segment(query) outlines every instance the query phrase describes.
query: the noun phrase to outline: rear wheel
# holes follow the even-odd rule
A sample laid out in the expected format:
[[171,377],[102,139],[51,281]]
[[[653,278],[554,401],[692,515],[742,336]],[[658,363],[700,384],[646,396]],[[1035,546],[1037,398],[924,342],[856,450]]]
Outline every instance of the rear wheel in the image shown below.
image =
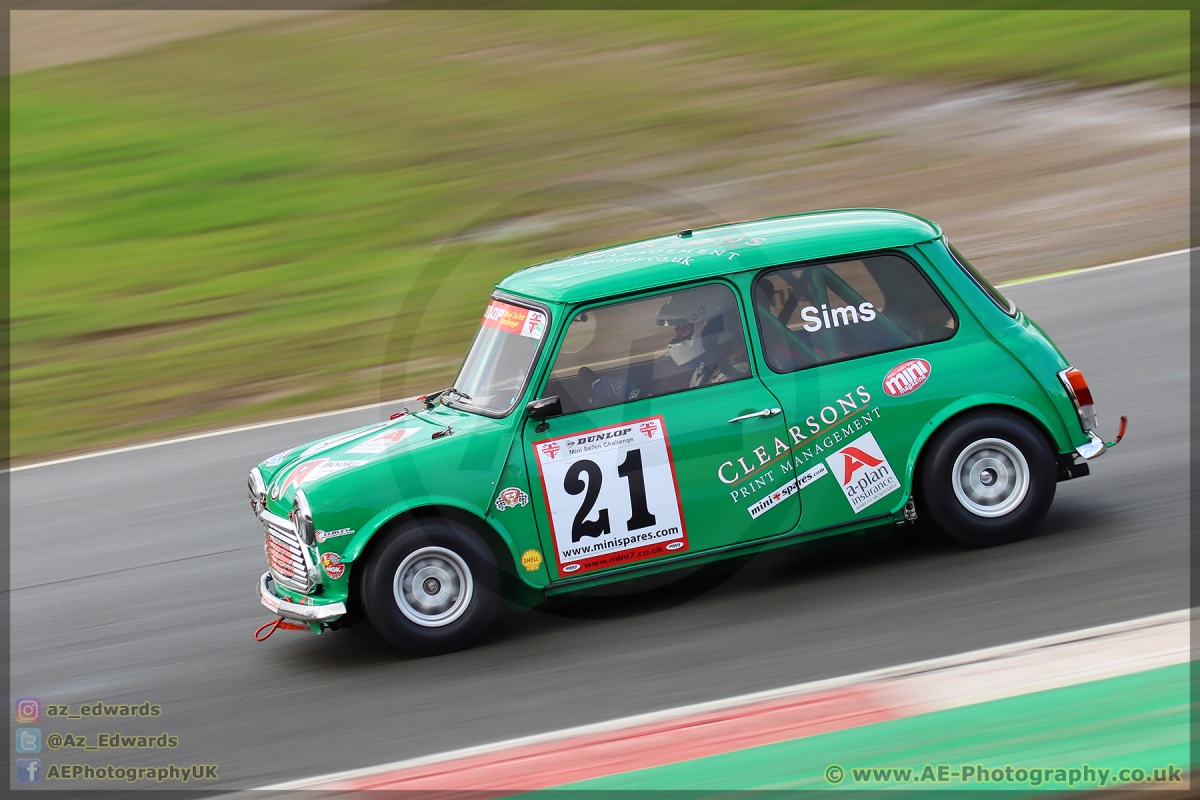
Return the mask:
[[494,617],[499,602],[500,576],[492,551],[479,535],[465,526],[449,520],[420,520],[400,527],[384,535],[366,565],[361,585],[364,610],[373,627],[396,647],[417,655],[432,655],[454,651],[467,646],[483,633]]
[[1013,542],[1029,535],[1046,514],[1054,497],[1056,482],[1054,454],[1042,433],[1023,417],[1003,410],[989,410],[969,413],[951,422],[930,441],[922,464],[920,492],[924,508],[941,531],[959,541],[975,546],[991,546]]

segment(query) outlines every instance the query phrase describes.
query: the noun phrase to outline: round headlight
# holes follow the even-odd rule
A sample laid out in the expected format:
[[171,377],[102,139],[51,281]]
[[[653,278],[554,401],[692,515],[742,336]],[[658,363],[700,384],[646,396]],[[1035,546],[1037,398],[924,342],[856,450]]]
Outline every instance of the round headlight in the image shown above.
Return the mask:
[[252,512],[257,516],[260,509],[265,508],[266,498],[266,487],[258,467],[254,467],[250,472],[248,478],[248,491]]
[[307,545],[311,547],[315,542],[315,530],[311,508],[303,491],[298,490],[295,495],[291,517],[296,527],[296,531],[300,539]]

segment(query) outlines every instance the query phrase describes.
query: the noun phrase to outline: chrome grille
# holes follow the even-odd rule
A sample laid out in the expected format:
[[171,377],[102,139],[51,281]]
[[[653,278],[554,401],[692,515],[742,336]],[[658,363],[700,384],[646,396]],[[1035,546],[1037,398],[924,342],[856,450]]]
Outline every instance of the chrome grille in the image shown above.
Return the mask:
[[302,545],[292,527],[290,521],[265,512],[262,517],[265,531],[265,550],[272,578],[281,585],[290,589],[306,593],[312,591],[314,584],[310,579],[309,572]]

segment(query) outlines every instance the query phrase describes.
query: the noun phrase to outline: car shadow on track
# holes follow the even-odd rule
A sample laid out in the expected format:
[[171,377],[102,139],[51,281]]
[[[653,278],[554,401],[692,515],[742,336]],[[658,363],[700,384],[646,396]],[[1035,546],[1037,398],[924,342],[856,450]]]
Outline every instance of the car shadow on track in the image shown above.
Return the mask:
[[[922,520],[912,525],[830,537],[755,555],[581,593],[552,598],[529,610],[505,602],[491,627],[471,649],[516,645],[567,631],[582,621],[620,620],[662,613],[691,602],[720,602],[775,589],[783,589],[810,582],[916,563],[955,559],[974,553],[1002,553],[1009,547],[1040,546],[1034,542],[1059,536],[1073,538],[1095,528],[1103,516],[1079,507],[1052,511],[1034,533],[1022,543],[983,551],[950,541]],[[347,630],[337,631],[293,645],[306,650],[301,657],[317,669],[393,664],[418,659],[395,650],[364,621]]]

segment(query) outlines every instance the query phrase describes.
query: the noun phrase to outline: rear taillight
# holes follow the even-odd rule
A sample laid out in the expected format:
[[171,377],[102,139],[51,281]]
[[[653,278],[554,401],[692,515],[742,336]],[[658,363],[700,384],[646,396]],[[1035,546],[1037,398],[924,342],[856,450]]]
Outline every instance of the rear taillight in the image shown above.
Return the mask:
[[1058,376],[1066,388],[1073,401],[1079,416],[1082,427],[1085,432],[1093,432],[1097,427],[1097,415],[1090,390],[1082,372],[1075,368],[1069,368],[1058,373]]

